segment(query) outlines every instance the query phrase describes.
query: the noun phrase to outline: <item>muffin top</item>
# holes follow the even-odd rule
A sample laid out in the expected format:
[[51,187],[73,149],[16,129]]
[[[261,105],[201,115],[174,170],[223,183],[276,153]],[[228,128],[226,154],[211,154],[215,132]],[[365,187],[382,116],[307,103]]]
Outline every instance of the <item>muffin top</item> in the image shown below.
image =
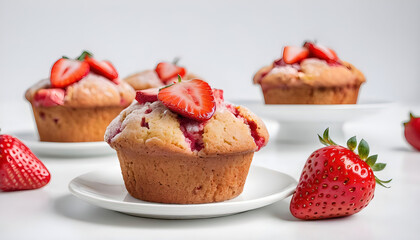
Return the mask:
[[232,154],[257,151],[268,143],[269,135],[263,122],[245,107],[237,106],[224,101],[222,90],[213,89],[214,103],[215,108],[212,116],[205,120],[199,120],[180,114],[165,102],[165,98],[160,96],[163,92],[156,93],[161,101],[157,96],[146,98],[135,98],[141,101],[135,101],[115,118],[108,127],[105,134],[105,140],[115,149],[120,149],[144,152],[150,154],[179,154],[201,156],[211,156],[223,154]]
[[189,80],[195,78],[199,78],[195,74],[187,72],[186,68],[178,66],[175,60],[175,63],[161,62],[157,65],[155,69],[151,69],[142,71],[131,75],[127,77],[122,81],[124,81],[131,85],[134,89],[139,90],[147,89],[152,88],[162,87],[177,80],[177,76],[179,75],[186,80]]
[[303,47],[294,47],[286,46],[283,51],[283,57],[275,61],[270,65],[262,68],[254,75],[253,82],[268,87],[288,86],[293,87],[305,86],[320,87],[329,87],[350,86],[359,85],[366,81],[364,75],[355,67],[350,63],[340,60],[334,51],[321,45],[318,45],[310,42],[306,42]]
[[[90,73],[79,81],[68,86],[64,89],[51,88],[50,79],[45,79],[40,81],[28,89],[25,95],[26,99],[36,106],[44,106],[44,107],[61,105],[71,107],[97,107],[120,106],[127,106],[134,100],[135,94],[135,90],[128,84],[122,81],[117,84],[99,75],[92,73]],[[52,103],[39,96],[45,94],[47,98],[52,96]],[[52,89],[55,94],[57,95],[49,96]],[[57,100],[53,97],[58,95]]]
[[53,65],[50,78],[42,80],[35,84],[27,90],[25,96],[27,100],[36,106],[49,107],[57,106],[76,107],[102,107],[121,106],[126,107],[132,102],[135,96],[135,90],[127,83],[120,81],[117,72],[111,63],[107,61],[99,61],[93,58],[92,54],[85,51],[76,59],[72,60],[64,57],[60,59]]

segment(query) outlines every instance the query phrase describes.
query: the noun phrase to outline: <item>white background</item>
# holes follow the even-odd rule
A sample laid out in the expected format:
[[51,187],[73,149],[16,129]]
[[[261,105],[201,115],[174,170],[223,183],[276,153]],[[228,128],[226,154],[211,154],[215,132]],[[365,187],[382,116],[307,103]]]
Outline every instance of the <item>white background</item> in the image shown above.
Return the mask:
[[225,0],[203,1],[135,1],[83,0],[61,1],[10,1],[0,0],[0,102],[10,101],[17,102],[22,101],[24,92],[33,83],[48,76],[52,64],[63,55],[75,57],[84,49],[90,50],[100,59],[110,59],[123,77],[137,71],[153,67],[161,60],[171,60],[176,56],[182,57],[181,64],[211,82],[214,87],[223,88],[227,99],[261,99],[260,88],[251,84],[252,75],[262,66],[268,64],[281,55],[282,47],[287,44],[299,45],[306,39],[316,39],[320,42],[335,49],[341,58],[352,63],[364,72],[369,82],[362,87],[361,99],[370,99],[412,102],[420,102],[420,13],[420,1],[359,0],[347,1],[304,0],[284,1],[229,1]]

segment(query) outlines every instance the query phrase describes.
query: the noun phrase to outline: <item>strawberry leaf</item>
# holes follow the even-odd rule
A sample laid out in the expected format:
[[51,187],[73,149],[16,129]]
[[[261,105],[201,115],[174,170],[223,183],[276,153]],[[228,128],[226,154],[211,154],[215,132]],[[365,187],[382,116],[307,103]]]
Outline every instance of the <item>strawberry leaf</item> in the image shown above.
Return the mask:
[[82,52],[82,53],[76,60],[82,61],[85,60],[86,56],[93,57],[93,56],[94,55],[89,52],[85,50]]
[[368,157],[369,153],[369,146],[367,142],[363,139],[362,139],[359,144],[358,149],[358,153],[361,159],[364,160]]
[[373,171],[379,171],[383,170],[386,166],[386,164],[384,163],[377,163],[373,165],[372,168]]
[[377,183],[381,186],[387,188],[391,188],[383,184],[385,183],[389,183],[393,180],[392,179],[385,181],[381,180],[375,176],[376,183]]
[[329,142],[328,144],[319,134],[318,136],[320,141],[323,145],[328,146],[329,146]]
[[378,155],[373,155],[369,157],[368,157],[366,161],[367,164],[372,167],[376,162],[377,160]]
[[356,149],[357,145],[357,141],[356,136],[351,137],[349,140],[348,138],[347,144],[348,148],[352,151],[354,151]]

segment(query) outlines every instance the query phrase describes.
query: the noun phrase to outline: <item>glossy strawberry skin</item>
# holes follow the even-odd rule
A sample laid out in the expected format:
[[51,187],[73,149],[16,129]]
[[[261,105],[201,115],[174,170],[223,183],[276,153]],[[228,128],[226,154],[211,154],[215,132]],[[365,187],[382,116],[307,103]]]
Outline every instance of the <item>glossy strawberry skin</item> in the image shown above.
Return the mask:
[[158,96],[159,90],[158,88],[149,88],[151,89],[140,90],[136,91],[136,95],[135,99],[141,104],[148,102],[154,102],[158,100]]
[[309,57],[314,57],[325,60],[328,62],[335,62],[339,61],[339,59],[337,55],[333,50],[326,47],[322,45],[317,44],[310,42],[305,42],[303,46],[309,50]]
[[349,149],[339,146],[329,146],[317,150],[311,154],[306,163],[301,175],[300,181],[292,198],[290,206],[290,211],[296,218],[305,219],[319,219],[339,217],[355,214],[367,206],[374,196],[374,190],[376,185],[373,171],[365,161],[361,160],[359,156]]
[[404,135],[408,143],[417,150],[420,151],[420,118],[414,117],[411,113],[410,115],[410,119],[408,122],[404,123]]
[[198,121],[206,121],[212,117],[216,109],[216,105],[213,93],[213,91],[209,85],[209,84],[204,81],[197,79],[192,80],[179,82],[171,85],[160,90],[158,96],[158,100],[162,102],[166,107],[175,112],[185,117]]
[[286,46],[283,51],[283,58],[285,63],[288,64],[292,64],[297,63],[308,57],[309,53],[309,51],[307,48],[303,47],[290,46]]
[[97,74],[103,76],[108,79],[115,82],[117,85],[118,83],[118,73],[114,66],[113,66],[111,62],[107,61],[99,61],[90,56],[86,56],[85,61],[89,64],[91,71],[95,72]]
[[181,76],[181,78],[185,76],[186,72],[185,68],[181,67],[178,66],[172,63],[165,62],[161,62],[156,66],[155,71],[161,80],[164,84],[169,84],[171,80],[172,79],[179,75]]
[[63,105],[64,104],[65,90],[64,90],[60,88],[51,88],[49,89],[41,89],[36,92],[33,99],[34,105],[37,106],[50,107],[54,106]]
[[50,180],[50,173],[44,165],[32,152],[29,148],[16,138],[9,135],[0,135],[0,190],[5,191],[11,191],[35,189],[45,186]]
[[55,62],[51,70],[51,77],[50,75],[51,86],[54,88],[64,88],[74,83],[79,81],[89,73],[90,69],[89,64],[85,62],[76,60],[73,60],[62,58]]

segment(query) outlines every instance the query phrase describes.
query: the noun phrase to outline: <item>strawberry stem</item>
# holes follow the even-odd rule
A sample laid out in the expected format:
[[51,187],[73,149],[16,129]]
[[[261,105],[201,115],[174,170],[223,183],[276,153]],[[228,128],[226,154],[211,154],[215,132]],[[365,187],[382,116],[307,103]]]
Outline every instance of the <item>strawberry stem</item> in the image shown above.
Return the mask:
[[171,62],[175,65],[178,65],[178,63],[180,59],[179,57],[175,57],[173,61]]
[[178,82],[181,82],[182,80],[181,76],[178,74]]

